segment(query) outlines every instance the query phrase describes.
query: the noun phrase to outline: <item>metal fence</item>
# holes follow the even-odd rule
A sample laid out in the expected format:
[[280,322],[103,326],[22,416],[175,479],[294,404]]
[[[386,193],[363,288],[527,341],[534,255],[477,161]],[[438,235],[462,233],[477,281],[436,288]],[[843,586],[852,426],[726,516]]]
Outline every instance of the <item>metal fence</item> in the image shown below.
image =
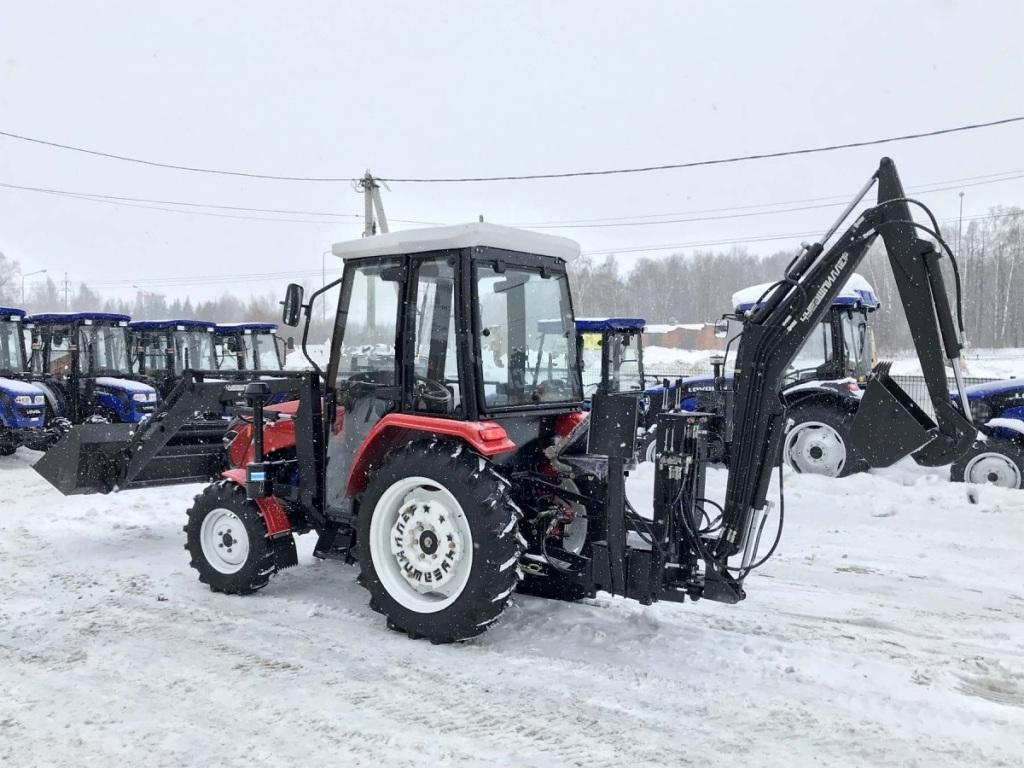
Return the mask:
[[[684,365],[670,368],[662,366],[656,367],[645,367],[645,374],[649,380],[660,381],[667,378],[672,382],[676,379],[703,374],[712,374],[712,369],[704,362],[691,365]],[[892,377],[920,406],[929,416],[934,417],[934,410],[930,401],[924,376],[897,375]],[[1000,380],[995,378],[975,377],[964,377],[966,386]],[[955,392],[955,381],[951,376],[947,381],[947,387],[951,392]]]

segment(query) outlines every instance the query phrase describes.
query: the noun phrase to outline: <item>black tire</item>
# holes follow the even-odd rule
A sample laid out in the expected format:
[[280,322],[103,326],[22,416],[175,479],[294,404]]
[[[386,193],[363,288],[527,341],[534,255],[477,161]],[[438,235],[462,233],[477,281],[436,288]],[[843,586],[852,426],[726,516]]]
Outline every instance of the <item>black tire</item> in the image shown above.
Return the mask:
[[[275,548],[268,538],[264,521],[257,505],[247,499],[243,488],[235,483],[223,480],[209,486],[195,498],[195,503],[188,511],[188,521],[183,529],[186,534],[185,548],[191,556],[190,564],[198,573],[199,581],[208,585],[212,591],[242,595],[252,593],[266,586],[277,569]],[[229,573],[210,560],[204,551],[202,541],[204,520],[220,510],[225,510],[234,515],[247,537],[248,549],[246,557],[236,570]],[[239,530],[227,532],[228,539],[237,545]]]
[[[976,441],[968,451],[954,462],[951,467],[951,481],[958,482],[992,483],[1004,487],[1021,489],[1024,485],[1024,450],[1015,442],[1000,438],[990,437],[986,440]],[[997,459],[990,464],[989,470],[982,479],[977,473],[986,471],[983,463],[986,459]],[[1000,466],[998,456],[1004,460],[1006,466]],[[973,479],[968,479],[969,471]]]
[[[803,473],[820,474],[833,477],[844,477],[869,469],[867,463],[857,455],[852,443],[852,425],[854,414],[844,409],[836,408],[821,404],[796,405],[787,413],[787,432],[783,441],[783,460],[795,471]],[[796,445],[791,445],[791,440],[796,441],[801,429],[818,429],[814,424],[822,425],[833,431],[842,444],[844,455],[838,472],[824,471],[827,465],[822,465],[819,471],[812,466],[814,459],[798,458],[795,452]],[[837,465],[826,463],[830,467]]]
[[[522,550],[522,538],[518,529],[519,512],[509,499],[509,483],[497,474],[490,462],[455,441],[413,442],[389,454],[381,466],[372,473],[366,490],[359,499],[357,546],[361,570],[359,581],[370,593],[370,608],[387,616],[389,628],[437,643],[456,642],[480,634],[495,622],[510,601],[517,579],[518,563]],[[403,497],[398,492],[416,476],[432,481],[415,487],[417,492],[450,494],[461,509],[461,524],[467,525],[472,541],[472,562],[465,571],[465,584],[445,607],[429,612],[408,606],[417,603],[424,607],[429,599],[403,588],[400,576],[394,576],[396,567],[410,573],[430,574],[434,563],[426,560],[428,570],[416,571],[412,557],[430,553],[429,545],[440,551],[435,539],[424,543],[423,534],[411,547],[404,567],[398,556],[383,551],[383,544],[376,545],[381,562],[374,562],[373,518],[381,514],[376,533],[395,529],[387,526],[394,502],[401,498],[398,509],[407,504],[412,488]],[[429,514],[430,505],[413,503],[408,509]],[[437,578],[459,578],[458,571]],[[467,550],[454,561],[456,570]],[[393,594],[384,582],[392,584]]]

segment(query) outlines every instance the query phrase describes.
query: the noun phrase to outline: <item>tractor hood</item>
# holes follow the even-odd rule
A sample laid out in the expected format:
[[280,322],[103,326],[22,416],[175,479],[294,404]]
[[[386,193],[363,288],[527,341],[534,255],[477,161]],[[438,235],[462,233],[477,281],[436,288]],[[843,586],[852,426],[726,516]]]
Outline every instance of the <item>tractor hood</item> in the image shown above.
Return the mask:
[[0,377],[0,391],[13,397],[24,395],[43,398],[44,394],[43,390],[38,386],[32,383],[10,378]]
[[156,391],[155,388],[149,385],[135,380],[104,376],[95,378],[95,383],[99,386],[113,390],[118,390],[131,394],[153,394],[155,400]]
[[[1012,394],[1019,391],[1024,399],[1024,379],[1008,379],[998,381],[986,382],[970,386],[965,389],[969,401],[979,400],[995,396]],[[959,395],[954,392],[950,394],[955,403],[959,401]]]
[[[15,379],[0,377],[0,425],[10,429],[40,429],[44,426],[46,397],[43,390],[33,384]],[[20,402],[15,398],[22,398]]]

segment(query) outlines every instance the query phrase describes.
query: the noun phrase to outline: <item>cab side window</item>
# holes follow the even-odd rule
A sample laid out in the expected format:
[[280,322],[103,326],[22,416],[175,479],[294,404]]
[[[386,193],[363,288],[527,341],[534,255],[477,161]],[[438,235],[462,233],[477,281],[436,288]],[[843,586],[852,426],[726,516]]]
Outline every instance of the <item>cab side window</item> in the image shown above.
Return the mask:
[[365,381],[383,386],[394,386],[397,381],[396,343],[398,312],[402,297],[403,284],[398,262],[383,261],[354,268],[351,274],[350,299],[338,365],[337,383],[349,381]]
[[417,410],[441,414],[457,413],[461,405],[461,392],[459,386],[455,324],[456,290],[454,268],[444,257],[432,257],[414,262],[413,272],[415,281],[415,311],[411,320],[413,324],[413,358],[412,407]]

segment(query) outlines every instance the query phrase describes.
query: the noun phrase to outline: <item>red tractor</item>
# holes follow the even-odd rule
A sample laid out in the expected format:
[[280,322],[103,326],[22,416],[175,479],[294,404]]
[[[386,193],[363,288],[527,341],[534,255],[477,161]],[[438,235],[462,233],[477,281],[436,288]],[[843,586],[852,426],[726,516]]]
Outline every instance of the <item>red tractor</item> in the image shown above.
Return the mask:
[[[566,263],[579,252],[573,241],[483,223],[380,235],[333,247],[345,259],[343,277],[304,300],[300,285],[288,286],[282,320],[293,327],[306,314],[303,350],[316,297],[341,284],[334,333],[327,370],[268,372],[243,386],[251,407],[232,424],[221,446],[181,441],[190,417],[236,401],[241,386],[190,374],[165,401],[165,409],[132,433],[121,425],[77,427],[37,465],[39,471],[66,494],[148,486],[219,474],[188,510],[186,546],[201,581],[217,591],[241,595],[264,588],[277,570],[296,564],[294,534],[316,532],[315,556],[358,563],[371,606],[395,629],[439,643],[473,637],[497,620],[516,589],[569,600],[606,591],[646,603],[699,597],[732,604],[744,598],[743,580],[769,556],[759,556],[770,476],[778,464],[787,415],[780,394],[787,368],[877,236],[885,241],[930,388],[938,422],[932,422],[881,369],[874,375],[858,413],[853,435],[865,460],[882,467],[913,451],[922,464],[947,464],[971,444],[976,431],[946,393],[944,365],[959,354],[959,340],[943,287],[938,250],[919,237],[894,166],[885,159],[856,202],[877,182],[879,199],[826,247],[853,205],[819,243],[804,248],[746,318],[736,358],[733,454],[725,499],[719,504],[705,497],[704,471],[714,414],[660,413],[652,517],[640,515],[625,498],[625,471],[634,456],[639,393],[597,393],[587,416]],[[270,396],[284,392],[291,400],[268,407]]]

